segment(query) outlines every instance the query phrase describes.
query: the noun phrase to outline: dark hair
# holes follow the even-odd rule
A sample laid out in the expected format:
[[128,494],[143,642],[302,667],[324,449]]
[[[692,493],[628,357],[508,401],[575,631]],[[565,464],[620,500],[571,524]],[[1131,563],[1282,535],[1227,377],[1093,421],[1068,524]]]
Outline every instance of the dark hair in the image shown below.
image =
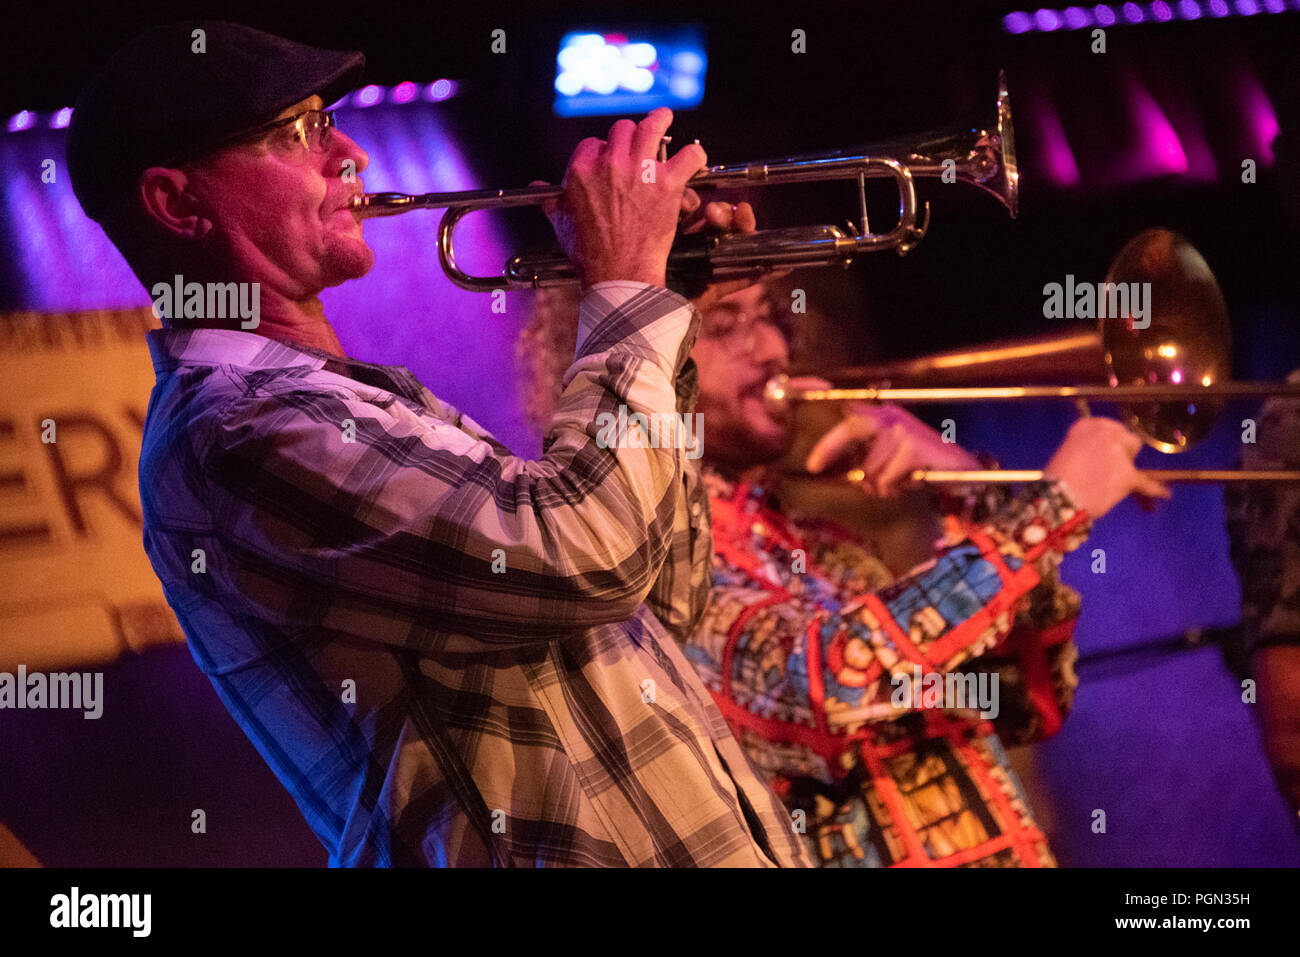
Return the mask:
[[[576,347],[578,310],[581,296],[575,286],[542,288],[535,292],[530,320],[521,330],[516,341],[515,356],[520,405],[528,422],[540,432],[545,431],[561,391],[560,384],[563,374],[572,362]],[[795,316],[788,306],[794,288],[807,284],[812,269],[786,276],[763,279],[774,301],[770,322],[782,333],[794,356],[804,352],[810,335],[815,336],[823,318],[819,309],[810,309],[808,316]],[[817,278],[814,282],[821,289],[823,281]]]

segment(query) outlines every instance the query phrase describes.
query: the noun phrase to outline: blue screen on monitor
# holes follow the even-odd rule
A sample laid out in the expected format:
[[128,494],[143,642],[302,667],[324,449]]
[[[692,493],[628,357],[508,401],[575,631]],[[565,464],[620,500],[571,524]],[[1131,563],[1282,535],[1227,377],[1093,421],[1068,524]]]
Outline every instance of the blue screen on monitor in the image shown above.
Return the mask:
[[557,58],[554,112],[561,117],[643,113],[663,105],[677,110],[697,107],[703,98],[706,61],[703,30],[696,25],[623,31],[619,30],[574,32],[564,35]]

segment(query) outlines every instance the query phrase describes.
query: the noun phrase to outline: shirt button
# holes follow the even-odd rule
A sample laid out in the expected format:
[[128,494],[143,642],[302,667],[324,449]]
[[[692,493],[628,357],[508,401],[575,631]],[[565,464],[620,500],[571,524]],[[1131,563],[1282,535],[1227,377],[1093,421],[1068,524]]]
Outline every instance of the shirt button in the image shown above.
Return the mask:
[[690,510],[693,517],[698,519],[702,512],[702,507],[701,503],[697,501],[698,502],[693,503]]

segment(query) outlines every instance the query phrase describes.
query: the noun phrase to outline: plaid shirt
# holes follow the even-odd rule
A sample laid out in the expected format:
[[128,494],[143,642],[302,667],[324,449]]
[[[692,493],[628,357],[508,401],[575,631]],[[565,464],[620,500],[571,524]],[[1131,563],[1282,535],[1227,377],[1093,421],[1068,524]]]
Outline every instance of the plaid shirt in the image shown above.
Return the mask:
[[156,372],[140,462],[146,550],[189,640],[193,657],[329,850],[331,865],[789,865],[806,863],[789,816],[751,768],[699,679],[647,601],[680,633],[703,609],[711,550],[706,511],[691,509],[684,491],[690,463],[681,448],[605,447],[595,425],[600,412],[668,412],[698,324],[695,311],[675,293],[637,283],[601,283],[587,293],[580,309],[578,349],[539,461],[517,459],[467,417],[437,399],[404,368],[372,365],[238,331],[164,329],[148,334]]

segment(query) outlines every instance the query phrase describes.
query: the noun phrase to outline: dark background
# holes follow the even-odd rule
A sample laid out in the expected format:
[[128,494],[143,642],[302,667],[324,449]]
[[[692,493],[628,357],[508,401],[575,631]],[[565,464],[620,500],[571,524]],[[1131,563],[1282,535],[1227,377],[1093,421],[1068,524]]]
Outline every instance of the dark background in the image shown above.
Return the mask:
[[[486,186],[517,186],[538,178],[558,180],[573,143],[604,131],[613,118],[561,119],[551,113],[554,60],[561,35],[573,29],[691,21],[705,25],[709,60],[704,104],[676,117],[674,136],[701,139],[713,162],[736,162],[864,142],[992,112],[996,71],[1008,71],[1023,178],[1019,219],[975,191],[924,183],[920,192],[933,203],[931,233],[910,256],[871,255],[842,276],[868,305],[864,314],[840,317],[836,339],[816,354],[822,365],[940,350],[1002,337],[1055,331],[1042,316],[1042,286],[1070,274],[1098,281],[1123,241],[1143,227],[1163,224],[1189,235],[1219,276],[1234,320],[1236,372],[1241,378],[1279,378],[1300,364],[1296,234],[1282,215],[1284,192],[1275,169],[1254,154],[1236,80],[1254,76],[1279,115],[1296,112],[1285,69],[1300,53],[1300,13],[1107,28],[1107,54],[1092,55],[1087,31],[1011,36],[1000,28],[1009,3],[669,3],[571,3],[545,11],[532,4],[324,2],[307,5],[157,3],[77,6],[27,3],[9,10],[0,39],[5,74],[0,114],[70,106],[83,82],[113,49],[152,23],[194,15],[219,15],[318,45],[365,50],[368,83],[456,79],[460,93],[442,107]],[[1068,560],[1065,578],[1086,596],[1077,640],[1086,659],[1078,704],[1061,735],[1039,748],[1035,803],[1062,863],[1080,865],[1300,865],[1300,839],[1268,776],[1252,714],[1214,647],[1163,657],[1114,655],[1190,627],[1233,623],[1237,588],[1226,560],[1221,491],[1180,488],[1177,501],[1152,518],[1123,505],[1089,543],[1107,547],[1114,571],[1103,582],[1088,573],[1087,555]],[[58,864],[319,864],[325,853],[180,647],[121,662],[107,677],[131,704],[94,723],[73,714],[6,714],[0,739],[0,817],[42,861]],[[1128,97],[1134,80],[1202,132],[1218,175],[1210,181],[1175,175],[1134,179],[1131,159],[1144,141]],[[971,412],[975,441],[1013,467],[1039,466],[1070,420],[1070,409]],[[847,185],[761,196],[761,224],[840,222],[854,210]],[[1077,185],[1060,185],[1049,176],[1042,116],[1054,117],[1070,143],[1080,174]],[[1177,466],[1229,466],[1237,448],[1231,422]],[[209,836],[196,840],[174,810],[209,807]],[[511,223],[525,243],[545,235],[545,226],[523,213]],[[1088,828],[1095,808],[1107,809],[1112,832],[1098,837]],[[1238,171],[1247,156],[1259,160],[1259,182],[1243,185]],[[22,305],[0,275],[0,310]],[[790,32],[807,31],[807,54],[791,54]],[[507,54],[490,53],[490,32],[507,33]],[[1143,465],[1172,467],[1149,451]]]
[[[558,181],[572,145],[585,135],[602,135],[612,117],[561,119],[550,112],[555,55],[561,35],[576,27],[690,21],[705,25],[709,60],[702,108],[679,114],[673,132],[683,142],[699,136],[713,162],[737,162],[872,141],[990,113],[997,68],[1009,73],[1023,176],[1022,217],[1012,225],[1000,208],[974,194],[933,204],[935,230],[902,265],[891,256],[871,257],[854,271],[886,317],[873,325],[878,347],[894,354],[929,350],[915,341],[939,336],[952,345],[1041,330],[1041,313],[1024,305],[1041,300],[1041,285],[1068,273],[1100,272],[1127,237],[1146,225],[1163,224],[1190,234],[1219,274],[1229,302],[1249,309],[1292,274],[1294,235],[1282,232],[1273,173],[1262,161],[1259,184],[1240,184],[1244,118],[1226,80],[1245,64],[1282,109],[1285,64],[1300,52],[1300,13],[1110,27],[1105,55],[1090,54],[1088,30],[1008,35],[1001,17],[1018,6],[1001,2],[822,3],[570,2],[545,11],[527,3],[316,3],[306,6],[192,2],[97,6],[23,4],[11,10],[1,41],[6,72],[0,112],[64,107],[108,54],[153,22],[216,14],[321,46],[364,49],[369,60],[365,81],[386,85],[445,76],[460,82],[460,94],[445,105],[487,186],[521,186],[536,178]],[[1156,95],[1173,89],[1204,132],[1219,170],[1218,183],[1193,183],[1177,176],[1120,183],[1138,131],[1125,105],[1123,79],[1135,75]],[[772,190],[764,194],[764,223],[842,221],[853,209],[849,186],[825,186],[798,191]],[[1023,109],[1047,102],[1066,132],[1081,173],[1078,187],[1057,189],[1038,175],[1044,147]],[[1270,327],[1266,345],[1242,322],[1237,354],[1274,377],[1300,352],[1296,338]],[[526,244],[545,236],[545,225],[521,213],[512,223]],[[792,55],[789,36],[795,27],[807,31],[807,54]],[[490,33],[506,30],[507,54],[490,52]],[[921,192],[933,201],[942,188],[932,183]]]

